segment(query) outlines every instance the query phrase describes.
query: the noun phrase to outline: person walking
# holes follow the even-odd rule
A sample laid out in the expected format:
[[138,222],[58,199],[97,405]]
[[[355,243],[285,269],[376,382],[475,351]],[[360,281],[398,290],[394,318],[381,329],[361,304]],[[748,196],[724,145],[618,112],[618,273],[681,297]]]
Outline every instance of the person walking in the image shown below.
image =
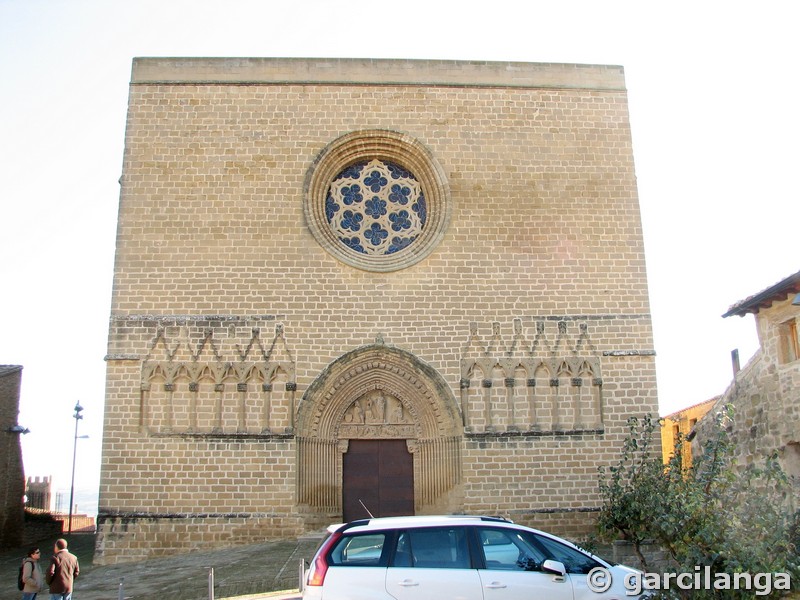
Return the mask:
[[22,592],[22,600],[35,600],[38,593],[42,590],[44,582],[43,574],[39,562],[41,554],[39,547],[32,547],[29,551],[26,557],[23,561],[22,568],[23,566],[22,578],[24,585]]
[[79,575],[79,567],[78,558],[67,550],[68,542],[64,539],[58,539],[55,544],[54,553],[47,574],[46,578],[51,596],[51,600],[71,600],[72,596],[74,578]]

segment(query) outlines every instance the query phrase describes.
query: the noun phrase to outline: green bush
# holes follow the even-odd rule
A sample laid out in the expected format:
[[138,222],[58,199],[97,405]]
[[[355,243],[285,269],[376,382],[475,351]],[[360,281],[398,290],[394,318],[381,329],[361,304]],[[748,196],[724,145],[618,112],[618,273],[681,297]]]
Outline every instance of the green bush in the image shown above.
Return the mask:
[[[631,543],[645,573],[653,570],[642,550],[644,542],[654,542],[668,553],[676,573],[709,573],[712,583],[721,574],[787,573],[794,579],[800,572],[796,545],[800,529],[797,514],[794,510],[790,483],[774,455],[757,467],[738,468],[729,432],[733,417],[731,408],[727,407],[717,416],[713,436],[704,441],[700,452],[689,469],[682,464],[681,457],[685,440],[680,439],[673,455],[667,464],[663,463],[656,433],[660,428],[660,420],[649,417],[628,419],[628,431],[618,464],[606,469],[600,468],[599,484],[603,502],[598,521],[598,536],[608,542],[621,538]],[[682,590],[673,588],[659,593],[662,598],[753,598],[753,590]],[[770,594],[759,593],[759,597],[778,597],[782,591],[773,589]]]

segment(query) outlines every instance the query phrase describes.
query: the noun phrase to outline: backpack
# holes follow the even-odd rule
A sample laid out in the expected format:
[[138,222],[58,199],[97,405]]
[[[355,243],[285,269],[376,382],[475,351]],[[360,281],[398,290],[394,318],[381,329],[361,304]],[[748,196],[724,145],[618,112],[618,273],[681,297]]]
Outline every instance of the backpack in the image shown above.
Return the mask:
[[18,590],[23,590],[25,585],[23,577],[24,568],[25,564],[29,562],[33,564],[29,559],[24,559],[19,569],[18,578]]

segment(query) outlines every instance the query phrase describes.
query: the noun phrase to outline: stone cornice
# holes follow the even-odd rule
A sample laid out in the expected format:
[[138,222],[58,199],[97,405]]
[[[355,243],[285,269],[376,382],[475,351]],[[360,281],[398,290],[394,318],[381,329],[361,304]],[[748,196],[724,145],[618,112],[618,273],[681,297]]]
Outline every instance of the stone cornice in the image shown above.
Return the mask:
[[545,63],[433,60],[329,58],[194,58],[140,57],[133,60],[131,84],[276,84],[377,85],[481,87],[550,88],[625,91],[624,72],[622,66]]

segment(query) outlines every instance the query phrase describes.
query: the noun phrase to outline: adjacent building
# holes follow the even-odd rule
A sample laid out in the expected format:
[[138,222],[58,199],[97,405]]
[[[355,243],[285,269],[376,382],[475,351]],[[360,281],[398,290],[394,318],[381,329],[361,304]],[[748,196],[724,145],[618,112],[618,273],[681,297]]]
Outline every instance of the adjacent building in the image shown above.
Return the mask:
[[692,440],[695,434],[695,427],[702,417],[714,407],[720,396],[716,397],[669,414],[662,419],[661,432],[662,457],[665,464],[669,462],[677,450],[680,445],[681,463],[686,469],[692,466]]
[[723,317],[754,315],[760,348],[746,366],[736,373],[734,380],[709,413],[698,425],[695,442],[700,444],[711,435],[717,419],[712,418],[725,404],[733,407],[733,423],[727,423],[738,455],[738,462],[742,467],[759,462],[775,453],[800,494],[800,338],[797,333],[800,323],[800,271],[768,288],[731,306]]

